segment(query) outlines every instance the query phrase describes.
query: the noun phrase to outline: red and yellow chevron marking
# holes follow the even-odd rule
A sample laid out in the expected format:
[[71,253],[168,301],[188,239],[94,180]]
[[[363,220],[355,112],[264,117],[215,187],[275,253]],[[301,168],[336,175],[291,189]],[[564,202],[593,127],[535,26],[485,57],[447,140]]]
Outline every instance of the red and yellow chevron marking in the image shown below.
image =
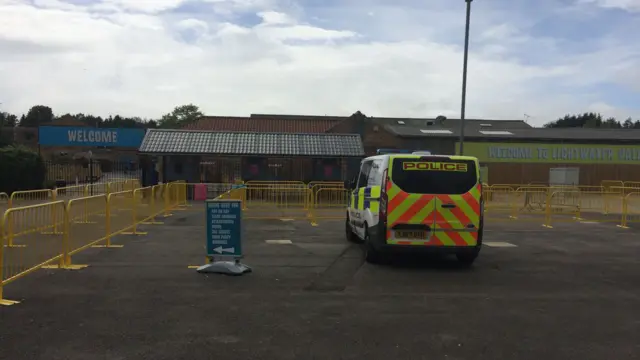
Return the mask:
[[[467,193],[460,195],[434,195],[408,194],[388,180],[387,184],[388,204],[387,240],[388,244],[434,246],[476,246],[478,235],[477,230],[480,224],[480,208],[481,186],[477,185]],[[433,229],[432,236],[429,241],[411,240],[395,240],[390,229],[397,224],[424,224],[430,225]],[[442,203],[451,203],[457,206],[453,208],[441,208]],[[466,227],[472,223],[477,231],[471,231]]]

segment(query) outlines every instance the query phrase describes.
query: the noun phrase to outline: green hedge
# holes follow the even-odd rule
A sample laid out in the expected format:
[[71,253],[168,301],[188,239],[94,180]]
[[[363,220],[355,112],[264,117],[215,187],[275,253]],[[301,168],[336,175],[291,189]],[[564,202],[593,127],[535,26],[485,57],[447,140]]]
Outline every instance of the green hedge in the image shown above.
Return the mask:
[[14,191],[40,189],[44,188],[46,175],[46,166],[41,156],[36,152],[25,147],[12,145],[0,148],[0,192],[5,192],[10,194]]

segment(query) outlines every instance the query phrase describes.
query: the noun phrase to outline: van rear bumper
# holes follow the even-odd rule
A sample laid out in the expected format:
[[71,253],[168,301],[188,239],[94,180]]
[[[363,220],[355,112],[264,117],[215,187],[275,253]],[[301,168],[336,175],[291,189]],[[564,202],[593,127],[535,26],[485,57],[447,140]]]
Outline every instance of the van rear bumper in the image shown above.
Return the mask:
[[369,229],[370,241],[376,251],[387,253],[413,253],[446,254],[456,254],[468,252],[473,253],[479,251],[482,245],[481,239],[479,239],[478,244],[474,246],[432,246],[408,245],[388,244],[386,240],[386,224],[378,224],[380,225],[370,228]]

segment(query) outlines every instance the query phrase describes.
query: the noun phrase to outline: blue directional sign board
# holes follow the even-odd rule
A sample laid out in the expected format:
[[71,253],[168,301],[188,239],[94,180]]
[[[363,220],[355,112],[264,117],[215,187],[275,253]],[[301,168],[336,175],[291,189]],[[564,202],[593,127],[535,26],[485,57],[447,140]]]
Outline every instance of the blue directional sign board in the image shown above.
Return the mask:
[[240,257],[242,254],[242,246],[241,242],[242,232],[241,222],[242,212],[241,200],[228,199],[208,200],[206,204],[207,232],[207,256],[219,256]]

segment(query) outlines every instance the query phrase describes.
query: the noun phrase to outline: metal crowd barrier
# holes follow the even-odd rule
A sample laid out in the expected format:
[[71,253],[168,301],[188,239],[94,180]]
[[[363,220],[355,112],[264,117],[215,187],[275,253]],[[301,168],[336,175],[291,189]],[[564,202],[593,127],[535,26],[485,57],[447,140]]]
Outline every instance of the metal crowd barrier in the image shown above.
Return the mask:
[[[58,200],[49,202],[9,208],[0,219],[0,305],[10,305],[16,303],[3,297],[4,286],[41,268],[81,269],[88,265],[73,264],[72,257],[90,247],[123,247],[110,242],[113,237],[121,234],[140,235],[146,234],[138,229],[139,224],[163,224],[157,218],[169,216],[185,200],[181,198],[183,186],[179,183],[170,183],[149,187],[74,198],[68,201]],[[41,194],[36,196],[51,196],[51,192],[39,192],[22,192],[22,194]],[[24,200],[25,196],[18,193],[14,199]]]
[[63,200],[67,200],[75,198],[97,195],[126,190],[132,190],[139,187],[139,181],[134,179],[129,179],[110,182],[92,184],[68,186],[51,189],[43,189],[20,191],[15,191],[9,196],[5,193],[0,193],[0,204],[5,198],[9,208],[17,206],[23,206],[52,201]]
[[272,219],[304,219],[308,217],[308,211],[311,205],[311,190],[302,183],[298,184],[291,182],[284,184],[274,184],[263,182],[259,183],[248,183],[240,189],[243,202],[243,210],[245,210],[247,218]]
[[633,209],[626,204],[632,200],[640,190],[618,185],[623,182],[612,181],[604,183],[600,186],[557,186],[500,184],[491,186],[483,185],[483,192],[485,203],[485,217],[490,221],[512,221],[510,220],[540,222],[546,227],[551,227],[555,223],[582,222],[596,222],[616,224],[621,227],[628,227],[625,223],[630,218],[629,214]]
[[351,192],[342,186],[338,187],[325,187],[316,185],[312,187],[313,201],[313,203],[310,209],[310,218],[312,219],[312,223],[317,224],[319,219],[345,219],[346,210]]

